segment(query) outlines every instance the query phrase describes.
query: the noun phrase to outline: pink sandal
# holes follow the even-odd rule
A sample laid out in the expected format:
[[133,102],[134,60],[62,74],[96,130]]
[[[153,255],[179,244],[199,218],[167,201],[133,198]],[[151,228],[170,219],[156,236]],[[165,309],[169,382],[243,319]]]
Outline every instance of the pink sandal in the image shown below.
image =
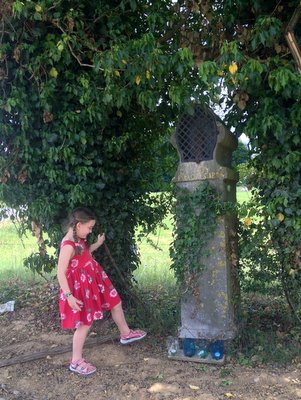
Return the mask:
[[85,359],[81,359],[71,363],[69,367],[69,370],[78,374],[83,375],[88,375],[92,374],[96,372],[96,368],[92,365],[84,360]]
[[120,343],[123,344],[127,344],[143,339],[147,334],[147,333],[141,330],[130,330],[129,334],[125,335],[121,335],[120,339]]

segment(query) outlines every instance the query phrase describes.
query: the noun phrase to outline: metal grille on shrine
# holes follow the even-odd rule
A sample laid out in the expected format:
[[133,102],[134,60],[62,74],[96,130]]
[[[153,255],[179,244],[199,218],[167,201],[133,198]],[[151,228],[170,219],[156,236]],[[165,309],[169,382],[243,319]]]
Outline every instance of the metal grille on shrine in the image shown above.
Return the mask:
[[178,123],[175,135],[176,143],[179,150],[181,162],[193,162],[200,163],[201,161],[212,160],[213,158],[213,153],[217,142],[218,130],[216,123],[216,118],[214,114],[211,110],[204,110],[199,106],[197,106],[193,115],[184,114]]

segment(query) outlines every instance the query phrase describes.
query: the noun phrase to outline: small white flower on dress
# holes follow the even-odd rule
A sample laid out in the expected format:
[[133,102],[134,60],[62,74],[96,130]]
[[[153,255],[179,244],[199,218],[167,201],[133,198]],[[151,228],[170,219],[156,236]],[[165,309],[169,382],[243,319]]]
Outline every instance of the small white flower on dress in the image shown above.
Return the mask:
[[109,309],[110,307],[110,303],[104,303],[103,305],[102,303],[102,308],[105,309]]
[[81,274],[80,278],[82,282],[85,282],[86,280],[86,275],[85,274]]
[[93,300],[97,301],[98,297],[95,293],[93,296]]
[[100,284],[98,284],[99,289],[100,293],[104,293],[105,290],[104,285]]
[[72,309],[72,313],[75,314],[79,312],[79,311]]
[[78,260],[76,259],[72,259],[71,264],[71,268],[76,268],[78,265]]
[[103,313],[100,311],[95,311],[94,314],[94,320],[98,320],[103,318]]
[[110,297],[116,298],[115,297],[117,296],[117,292],[116,289],[112,289],[110,292]]
[[90,290],[89,289],[85,289],[85,298],[88,299],[89,299],[90,295]]
[[88,313],[87,316],[87,321],[90,322],[92,321],[92,318],[91,313]]
[[82,322],[80,321],[76,321],[75,324],[75,328],[79,328],[82,324]]
[[65,320],[66,318],[66,314],[65,313],[61,313],[60,318],[61,316],[61,320]]
[[66,301],[66,298],[63,292],[61,292],[60,295],[60,300],[65,301]]
[[90,285],[93,281],[93,278],[90,276],[89,275],[88,280],[88,281]]
[[75,280],[74,283],[74,289],[77,290],[79,289],[81,285],[80,284],[79,282]]
[[108,277],[106,273],[104,272],[106,271],[102,271],[102,277],[103,279],[107,279]]

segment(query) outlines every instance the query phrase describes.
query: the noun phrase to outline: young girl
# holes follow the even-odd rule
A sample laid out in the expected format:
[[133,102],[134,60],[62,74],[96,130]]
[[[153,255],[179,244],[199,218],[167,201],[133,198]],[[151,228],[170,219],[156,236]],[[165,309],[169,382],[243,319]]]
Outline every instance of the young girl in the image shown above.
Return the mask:
[[96,221],[92,212],[88,208],[81,207],[73,210],[70,215],[67,226],[68,230],[62,241],[59,255],[57,275],[60,287],[60,308],[61,324],[63,329],[74,329],[72,359],[69,367],[70,371],[83,375],[88,375],[95,372],[96,368],[85,360],[82,355],[83,347],[90,327],[93,321],[103,318],[103,312],[111,310],[112,317],[120,332],[120,343],[127,344],[142,339],[146,336],[146,332],[139,330],[131,330],[126,322],[119,295],[101,266],[93,258],[91,253],[101,246],[105,239],[105,234],[98,235],[97,241],[89,246],[86,242],[86,238],[92,231]]

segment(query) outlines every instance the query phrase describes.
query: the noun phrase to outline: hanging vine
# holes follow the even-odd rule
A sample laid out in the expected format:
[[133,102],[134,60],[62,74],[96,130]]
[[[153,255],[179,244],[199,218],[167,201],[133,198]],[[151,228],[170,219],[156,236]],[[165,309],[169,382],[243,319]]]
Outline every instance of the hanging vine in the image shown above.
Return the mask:
[[232,203],[222,201],[219,196],[215,188],[211,186],[208,182],[202,182],[193,192],[186,189],[177,189],[176,200],[174,205],[175,226],[173,234],[173,240],[170,250],[172,261],[171,267],[174,271],[178,282],[184,283],[186,289],[190,288],[194,291],[197,277],[201,275],[205,268],[204,259],[210,255],[208,244],[213,237],[217,226],[217,220],[218,216],[223,215],[233,207]]

